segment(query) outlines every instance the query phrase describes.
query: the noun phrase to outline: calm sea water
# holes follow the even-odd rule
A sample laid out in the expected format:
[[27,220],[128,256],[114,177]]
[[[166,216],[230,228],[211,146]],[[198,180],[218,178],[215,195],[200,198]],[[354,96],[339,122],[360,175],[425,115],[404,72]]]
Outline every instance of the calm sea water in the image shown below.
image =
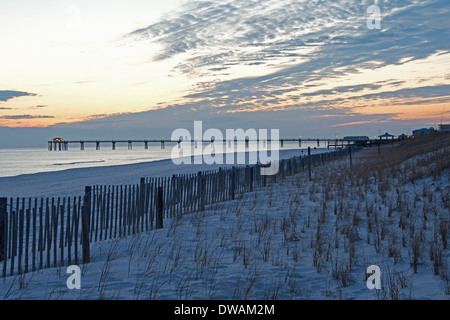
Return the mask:
[[159,147],[149,147],[148,151],[143,148],[135,147],[131,150],[119,147],[115,151],[105,147],[100,150],[86,147],[83,151],[72,148],[66,151],[49,151],[45,148],[21,149],[0,149],[0,177],[13,176],[33,173],[55,171],[76,168],[117,165],[152,161],[170,158],[171,148],[162,149]]
[[[19,175],[62,170],[76,168],[103,166],[119,165],[153,161],[171,158],[171,153],[174,145],[168,144],[164,150],[158,145],[149,145],[148,150],[145,150],[143,145],[133,145],[133,149],[128,150],[127,146],[118,145],[116,150],[112,150],[111,146],[102,146],[100,150],[95,150],[95,147],[86,146],[84,151],[79,150],[79,147],[71,146],[69,150],[65,151],[48,151],[47,148],[29,148],[25,149],[19,148],[12,149],[6,148],[0,148],[0,177],[15,176]],[[287,149],[298,148],[298,143],[288,143],[286,142],[283,149]],[[303,143],[301,148],[307,148],[308,143]],[[314,142],[308,146],[317,146]]]

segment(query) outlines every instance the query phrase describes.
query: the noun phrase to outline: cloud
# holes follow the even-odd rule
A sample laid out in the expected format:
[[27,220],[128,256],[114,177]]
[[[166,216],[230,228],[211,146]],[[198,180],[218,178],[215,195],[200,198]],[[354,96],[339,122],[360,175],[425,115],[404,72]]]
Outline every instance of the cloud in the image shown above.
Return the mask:
[[[286,58],[293,59],[304,56],[297,50],[313,47],[335,34],[333,28],[340,28],[357,21],[365,9],[351,1],[343,1],[341,6],[328,5],[324,2],[316,1],[307,2],[294,0],[285,1],[273,0],[230,0],[226,1],[189,1],[179,11],[168,14],[166,18],[145,28],[136,30],[131,33],[136,39],[152,41],[162,45],[162,50],[155,56],[153,60],[162,60],[171,58],[178,54],[190,52],[193,57],[180,64],[177,69],[182,72],[194,71],[200,67],[231,65],[245,63],[257,65],[263,63],[268,63],[277,58]],[[332,26],[324,27],[325,23],[333,20]]]
[[99,81],[91,80],[83,80],[74,82],[72,83],[76,84],[87,84],[92,83],[96,83]]
[[[386,110],[388,103],[423,104],[449,102],[449,72],[443,72],[442,84],[432,86],[427,82],[414,84],[408,79],[399,77],[393,72],[374,79],[360,77],[358,81],[352,81],[354,75],[359,76],[362,71],[394,66],[404,66],[450,51],[450,42],[442,40],[450,38],[450,33],[448,0],[420,0],[376,1],[382,12],[382,30],[367,29],[367,8],[373,1],[357,1],[343,0],[338,2],[290,0],[219,0],[215,1],[193,0],[148,26],[129,33],[127,40],[155,43],[161,49],[151,58],[155,61],[166,60],[173,63],[172,76],[191,77],[195,82],[181,99],[169,104],[155,104],[163,109],[131,114],[107,115],[95,115],[80,123],[55,125],[61,127],[124,130],[142,128],[142,132],[168,135],[173,128],[192,126],[193,120],[203,120],[211,126],[233,128],[283,128],[287,135],[299,132],[315,132],[321,136],[326,136],[325,130],[366,128],[398,123],[411,123],[397,118],[399,110]],[[382,111],[366,115],[354,111],[355,107],[372,106],[376,109],[375,100],[386,102]],[[424,75],[417,70],[417,77],[428,78]],[[338,81],[344,78],[350,79],[344,84]],[[146,84],[143,79],[133,85]]]
[[[129,33],[138,41],[150,41],[162,46],[161,50],[153,59],[158,60],[170,59],[180,54],[186,54],[187,58],[183,59],[174,68],[175,72],[201,78],[212,73],[229,72],[233,66],[251,65],[258,70],[271,66],[279,70],[267,69],[266,75],[237,78],[225,81],[214,81],[202,91],[198,85],[196,91],[185,97],[198,100],[208,100],[210,106],[226,106],[230,108],[244,104],[252,97],[263,100],[274,99],[284,104],[282,96],[300,91],[317,81],[329,81],[336,77],[360,73],[360,69],[374,69],[392,65],[399,65],[419,59],[424,59],[433,54],[450,50],[450,42],[441,40],[450,38],[449,11],[447,0],[428,0],[378,1],[382,14],[382,30],[369,30],[366,23],[368,16],[366,9],[371,3],[345,0],[335,4],[327,1],[269,0],[225,0],[216,2],[198,0],[188,2],[176,12],[172,12],[165,18],[147,27]],[[366,88],[373,90],[389,85],[401,87],[404,82],[395,78],[377,83],[337,87],[329,91],[323,90],[302,95],[313,97],[319,95],[335,93],[356,93]]]
[[14,120],[25,119],[46,119],[55,118],[54,116],[42,115],[31,115],[27,114],[25,115],[9,115],[1,116],[0,119]]
[[35,105],[37,106],[32,106],[28,108],[30,109],[36,109],[45,108],[48,106],[46,105]]
[[332,95],[349,92],[355,93],[361,91],[365,89],[375,90],[380,88],[383,87],[379,84],[360,84],[362,85],[346,86],[339,86],[332,89],[322,90],[314,91],[316,92],[304,93],[301,95],[305,96],[328,95]]
[[351,126],[365,124],[375,124],[387,122],[391,121],[393,119],[372,119],[372,120],[354,121],[355,122],[342,123],[338,124],[330,125],[330,127],[336,127]]
[[[406,0],[400,1],[379,1],[383,16],[383,32],[369,30],[366,25],[367,15],[366,10],[368,6],[356,1],[340,1],[338,5],[323,1],[273,0],[233,0],[213,2],[212,1],[188,1],[179,11],[168,14],[166,18],[145,28],[139,29],[129,33],[137,39],[150,41],[162,45],[162,49],[153,59],[158,60],[168,59],[180,53],[204,52],[187,60],[179,66],[180,70],[187,72],[188,66],[197,67],[247,62],[256,63],[266,62],[277,57],[288,57],[294,59],[302,56],[297,49],[313,47],[320,49],[315,56],[325,53],[330,54],[329,49],[340,49],[340,58],[349,55],[353,61],[368,62],[376,56],[385,60],[401,61],[416,59],[423,53],[434,51],[437,44],[429,41],[441,39],[448,34],[448,23],[446,18],[449,12],[445,0],[427,1]],[[412,49],[405,52],[400,56],[397,55],[403,48]],[[400,43],[392,43],[392,40],[400,40]],[[361,51],[353,50],[356,45]],[[397,48],[391,53],[388,49]],[[439,41],[443,47],[449,47]]]
[[26,92],[18,91],[0,90],[0,101],[7,101],[14,98],[18,97],[27,96],[36,96],[36,94]]

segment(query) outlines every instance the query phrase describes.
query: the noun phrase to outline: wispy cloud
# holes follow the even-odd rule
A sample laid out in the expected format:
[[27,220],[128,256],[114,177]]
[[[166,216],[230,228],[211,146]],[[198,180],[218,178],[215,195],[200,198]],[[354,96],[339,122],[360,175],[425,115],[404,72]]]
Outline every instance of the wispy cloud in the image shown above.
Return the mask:
[[55,118],[54,116],[44,115],[32,115],[26,114],[24,115],[10,115],[0,116],[0,119],[14,120],[33,119],[48,119]]
[[176,70],[183,73],[198,73],[199,69],[210,70],[225,70],[234,65],[256,65],[269,64],[280,60],[294,62],[299,58],[306,58],[311,49],[330,41],[336,41],[337,35],[345,30],[360,33],[355,26],[361,25],[360,21],[366,8],[353,1],[341,1],[339,6],[319,1],[239,0],[217,1],[188,1],[179,11],[168,14],[166,18],[145,28],[135,30],[130,34],[140,40],[148,40],[162,45],[162,49],[153,60],[162,60],[171,58],[180,53],[189,53],[190,57],[176,66]]
[[38,109],[45,108],[48,106],[46,105],[35,105],[37,106],[32,106],[28,108],[30,109]]
[[[391,78],[377,83],[365,83],[318,90],[312,93],[305,89],[315,86],[322,80],[328,84],[336,77],[360,73],[362,69],[371,70],[391,65],[400,65],[450,50],[450,43],[441,39],[450,39],[450,28],[448,17],[450,13],[446,0],[429,0],[377,1],[383,13],[382,30],[369,30],[366,25],[368,15],[366,11],[371,1],[341,1],[335,4],[323,1],[228,0],[213,2],[196,0],[185,4],[179,11],[170,13],[165,19],[130,34],[140,41],[152,41],[162,46],[162,50],[155,56],[155,60],[169,59],[181,54],[186,54],[187,58],[176,65],[174,71],[200,78],[213,73],[228,72],[233,66],[252,65],[259,69],[270,66],[280,68],[274,71],[270,68],[266,75],[232,79],[227,81],[215,81],[209,84],[199,81],[204,90],[198,85],[195,92],[185,96],[198,102],[206,99],[210,106],[241,110],[256,110],[255,103],[269,106],[275,100],[274,109],[283,104],[288,108],[294,99],[346,93],[353,93],[355,97],[363,93],[365,98],[371,98],[364,90],[378,90],[377,96],[429,95],[444,94],[441,89],[436,93],[434,89],[425,86],[416,93],[411,90],[405,93],[404,81]],[[302,101],[297,107],[307,106],[311,103]],[[397,91],[391,89],[398,86]],[[384,88],[390,89],[383,93]]]
[[393,119],[373,119],[371,120],[357,121],[330,125],[330,127],[338,127],[351,126],[365,124],[377,124],[387,122]]
[[0,101],[7,101],[14,98],[18,97],[27,96],[36,96],[36,94],[27,92],[19,91],[4,90],[0,90]]

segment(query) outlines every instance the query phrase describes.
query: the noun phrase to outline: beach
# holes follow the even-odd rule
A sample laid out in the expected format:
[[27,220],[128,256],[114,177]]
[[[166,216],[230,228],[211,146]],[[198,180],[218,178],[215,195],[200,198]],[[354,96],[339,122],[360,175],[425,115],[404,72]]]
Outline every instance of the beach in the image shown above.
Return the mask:
[[[393,149],[389,146],[382,148],[380,159],[375,148],[367,148],[354,154],[352,166],[347,156],[315,166],[311,182],[307,169],[246,193],[236,194],[236,199],[206,206],[205,210],[166,218],[162,229],[155,229],[92,243],[90,249],[91,263],[80,265],[80,289],[70,289],[69,281],[72,277],[66,266],[55,266],[21,275],[8,275],[0,285],[0,296],[4,299],[77,299],[223,300],[376,299],[428,299],[447,300],[450,293],[448,268],[449,254],[447,245],[449,192],[448,145],[437,145],[423,152],[404,144]],[[116,180],[101,180],[126,183],[128,175],[137,182],[142,173],[162,176],[178,173],[170,161],[159,161],[155,163],[103,168],[70,170],[57,173],[74,180],[73,191],[77,191],[86,182],[93,182],[105,175],[117,175]],[[35,174],[34,184],[43,183],[42,193],[57,192],[57,187],[44,179],[55,174]],[[29,176],[11,178],[11,187],[21,179],[30,181]],[[187,172],[189,166],[182,166],[179,172]]]
[[[111,185],[138,184],[141,177],[167,177],[177,174],[195,173],[206,170],[216,170],[220,167],[228,167],[236,164],[194,164],[194,160],[191,164],[175,165],[171,159],[152,161],[123,165],[103,166],[99,166],[83,168],[77,168],[47,172],[43,172],[31,174],[26,174],[10,177],[0,177],[0,197],[29,197],[33,198],[48,197],[59,197],[78,196],[83,195],[85,186],[102,185]],[[307,150],[298,148],[296,149],[284,149],[279,151],[280,160],[296,156],[307,155]],[[326,148],[311,148],[311,154],[331,151]]]

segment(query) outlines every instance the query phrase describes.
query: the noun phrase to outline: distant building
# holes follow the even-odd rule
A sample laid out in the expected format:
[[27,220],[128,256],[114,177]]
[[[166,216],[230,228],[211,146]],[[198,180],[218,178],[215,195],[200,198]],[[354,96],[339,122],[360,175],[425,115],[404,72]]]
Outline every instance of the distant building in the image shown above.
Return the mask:
[[367,144],[370,140],[371,139],[367,136],[345,136],[343,139],[343,141],[349,141],[353,142],[357,145],[359,146],[363,146]]
[[444,132],[449,132],[450,130],[450,124],[440,124],[439,127],[439,131]]
[[389,139],[393,139],[394,137],[395,136],[386,132],[385,134],[379,135],[380,140],[381,139],[385,138],[386,140]]
[[413,136],[416,137],[422,136],[428,134],[432,132],[434,130],[432,130],[428,128],[420,128],[422,129],[417,129],[412,131]]

